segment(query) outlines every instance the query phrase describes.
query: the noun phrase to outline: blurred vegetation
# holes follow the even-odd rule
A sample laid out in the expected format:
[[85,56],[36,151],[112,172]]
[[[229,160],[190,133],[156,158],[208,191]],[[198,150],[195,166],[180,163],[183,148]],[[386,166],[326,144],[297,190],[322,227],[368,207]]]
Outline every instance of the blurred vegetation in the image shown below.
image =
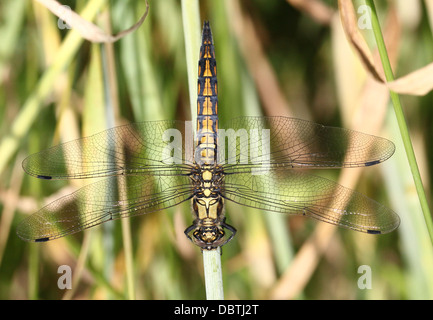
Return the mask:
[[[122,221],[111,222],[84,233],[41,244],[23,242],[14,232],[18,222],[42,206],[84,185],[89,181],[39,181],[22,173],[21,162],[28,155],[59,143],[95,133],[121,123],[168,119],[191,120],[181,1],[175,0],[153,0],[147,19],[139,29],[112,45],[99,45],[75,39],[65,48],[70,30],[58,28],[58,18],[34,1],[16,0],[0,2],[0,148],[7,144],[13,150],[0,172],[0,299],[205,299],[201,250],[189,243],[182,232],[192,221],[189,204],[130,219],[130,235],[124,235],[129,226]],[[387,94],[378,93],[350,47],[341,28],[336,1],[322,1],[321,14],[314,16],[304,8],[294,8],[290,1],[244,0],[201,0],[200,5],[200,20],[209,20],[213,31],[218,70],[219,112],[221,119],[242,115],[289,115],[329,125],[350,128],[388,138],[396,143],[397,153],[384,164],[366,169],[349,183],[342,182],[343,171],[314,172],[353,188],[390,207],[400,215],[402,222],[399,230],[387,235],[373,236],[340,229],[300,217],[289,217],[228,205],[226,211],[229,223],[239,229],[236,238],[223,249],[222,259],[225,299],[433,299],[433,253]],[[433,11],[421,1],[391,1],[379,3],[378,12],[384,23],[394,4],[401,28],[394,72],[398,78],[429,63],[433,60]],[[428,139],[433,135],[433,94],[420,97],[401,96],[427,195],[431,194],[433,152]],[[105,30],[121,31],[133,25],[145,11],[145,1],[110,1],[93,20]],[[73,290],[58,290],[58,268],[61,264],[70,266],[74,275]],[[358,289],[358,268],[363,265],[371,266],[372,289]],[[79,13],[90,1],[61,1]],[[374,37],[368,29],[362,31],[374,51]],[[379,126],[374,130],[369,123],[379,121]],[[131,248],[124,242],[129,236]]]

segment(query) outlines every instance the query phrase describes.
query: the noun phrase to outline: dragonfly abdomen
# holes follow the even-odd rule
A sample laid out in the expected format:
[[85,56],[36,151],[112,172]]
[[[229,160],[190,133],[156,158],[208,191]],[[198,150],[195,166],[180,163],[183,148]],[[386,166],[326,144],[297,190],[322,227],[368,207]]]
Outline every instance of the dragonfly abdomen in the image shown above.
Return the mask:
[[216,62],[213,43],[211,30],[208,22],[204,22],[202,44],[200,50],[200,57],[198,65],[198,86],[197,109],[197,144],[195,152],[195,162],[203,165],[216,164],[217,135],[218,125],[218,110],[217,85]]

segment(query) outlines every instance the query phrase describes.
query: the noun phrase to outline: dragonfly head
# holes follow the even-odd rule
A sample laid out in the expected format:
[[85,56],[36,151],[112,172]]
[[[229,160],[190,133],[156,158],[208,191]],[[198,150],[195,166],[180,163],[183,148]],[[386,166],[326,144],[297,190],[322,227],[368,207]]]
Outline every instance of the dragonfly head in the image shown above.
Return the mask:
[[191,241],[192,239],[193,243],[204,249],[212,249],[221,246],[226,243],[224,238],[225,234],[223,227],[219,226],[202,226],[198,227],[193,231]]
[[[223,223],[219,225],[215,225],[205,226],[203,225],[199,226],[193,225],[186,229],[185,233],[189,240],[195,244],[203,249],[210,250],[223,246],[231,240],[237,231],[232,227]],[[226,234],[225,229],[224,231],[225,226],[228,226],[229,234]]]

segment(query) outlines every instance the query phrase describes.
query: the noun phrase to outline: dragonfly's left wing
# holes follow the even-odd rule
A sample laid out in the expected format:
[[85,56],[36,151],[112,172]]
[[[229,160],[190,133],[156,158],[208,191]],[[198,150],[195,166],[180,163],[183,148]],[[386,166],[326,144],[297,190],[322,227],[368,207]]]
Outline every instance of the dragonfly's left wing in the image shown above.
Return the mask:
[[303,215],[336,225],[367,233],[378,234],[391,232],[399,226],[400,220],[397,214],[388,208],[365,196],[353,190],[344,187],[332,181],[316,176],[293,170],[286,171],[276,171],[266,175],[252,175],[248,173],[234,174],[228,174],[225,178],[225,186],[223,191],[225,198],[239,204],[259,209],[289,214]]
[[187,174],[190,170],[191,161],[186,160],[185,140],[188,135],[189,123],[184,121],[148,121],[146,122],[129,124],[112,128],[94,135],[61,144],[31,155],[23,161],[23,168],[30,175],[43,179],[78,179],[102,177],[117,175],[153,175],[162,176]]
[[54,201],[22,221],[17,228],[17,233],[23,240],[40,242],[50,240],[69,235],[111,220],[157,211],[174,206],[191,198],[192,194],[191,185],[188,176],[169,177],[165,176],[159,177],[153,177],[148,175],[138,176],[123,176],[111,177],[86,186],[71,194]]

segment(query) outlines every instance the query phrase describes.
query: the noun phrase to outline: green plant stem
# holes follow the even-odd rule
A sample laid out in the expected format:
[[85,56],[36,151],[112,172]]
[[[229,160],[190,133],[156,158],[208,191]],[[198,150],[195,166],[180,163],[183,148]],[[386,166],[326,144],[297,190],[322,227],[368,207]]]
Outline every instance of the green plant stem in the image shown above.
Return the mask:
[[206,293],[206,300],[224,300],[223,285],[222,275],[221,260],[221,249],[219,246],[217,249],[211,250],[203,250],[203,258],[204,270]]
[[[190,103],[192,123],[196,124],[196,118],[197,80],[198,60],[200,44],[200,35],[201,25],[199,11],[199,4],[197,0],[182,0],[182,13],[184,34],[186,55],[187,65],[188,81],[190,97]],[[223,292],[223,286],[221,264],[221,253],[220,248],[213,250],[202,250],[205,277],[206,297],[209,300],[220,300],[224,299]]]
[[[431,242],[433,243],[433,225],[431,215],[418,166],[416,160],[407,125],[405,119],[400,99],[398,94],[392,91],[390,91],[391,100],[393,104],[395,113],[405,149],[411,170],[417,192],[423,212],[424,218],[429,234]],[[382,34],[376,10],[373,0],[366,0],[366,4],[371,8],[371,12],[372,26],[378,49],[387,81],[393,81],[394,77],[393,73]]]
[[182,0],[181,4],[182,6],[182,14],[184,34],[187,68],[190,103],[191,115],[192,123],[195,124],[196,116],[197,84],[198,66],[198,61],[200,45],[200,33],[201,27],[198,0]]
[[38,275],[40,271],[39,267],[40,261],[39,255],[40,247],[37,245],[32,245],[29,249],[29,258],[28,279],[28,283],[29,289],[28,287],[29,297],[27,297],[31,300],[38,300],[39,286],[39,277]]
[[[106,124],[108,128],[116,125],[116,114],[118,114],[119,108],[118,86],[116,72],[113,43],[106,43],[102,48],[101,53],[103,70],[104,86],[104,91],[106,99],[105,103],[105,107],[107,114]],[[123,247],[125,255],[125,272],[127,288],[127,296],[131,301],[136,299],[135,291],[134,270],[133,256],[132,239],[130,223],[130,219],[121,219],[121,227],[122,231]],[[110,21],[109,12],[107,9],[107,14],[104,15],[100,22],[109,33],[111,33],[111,26]],[[118,193],[126,194],[127,190],[118,189]]]

